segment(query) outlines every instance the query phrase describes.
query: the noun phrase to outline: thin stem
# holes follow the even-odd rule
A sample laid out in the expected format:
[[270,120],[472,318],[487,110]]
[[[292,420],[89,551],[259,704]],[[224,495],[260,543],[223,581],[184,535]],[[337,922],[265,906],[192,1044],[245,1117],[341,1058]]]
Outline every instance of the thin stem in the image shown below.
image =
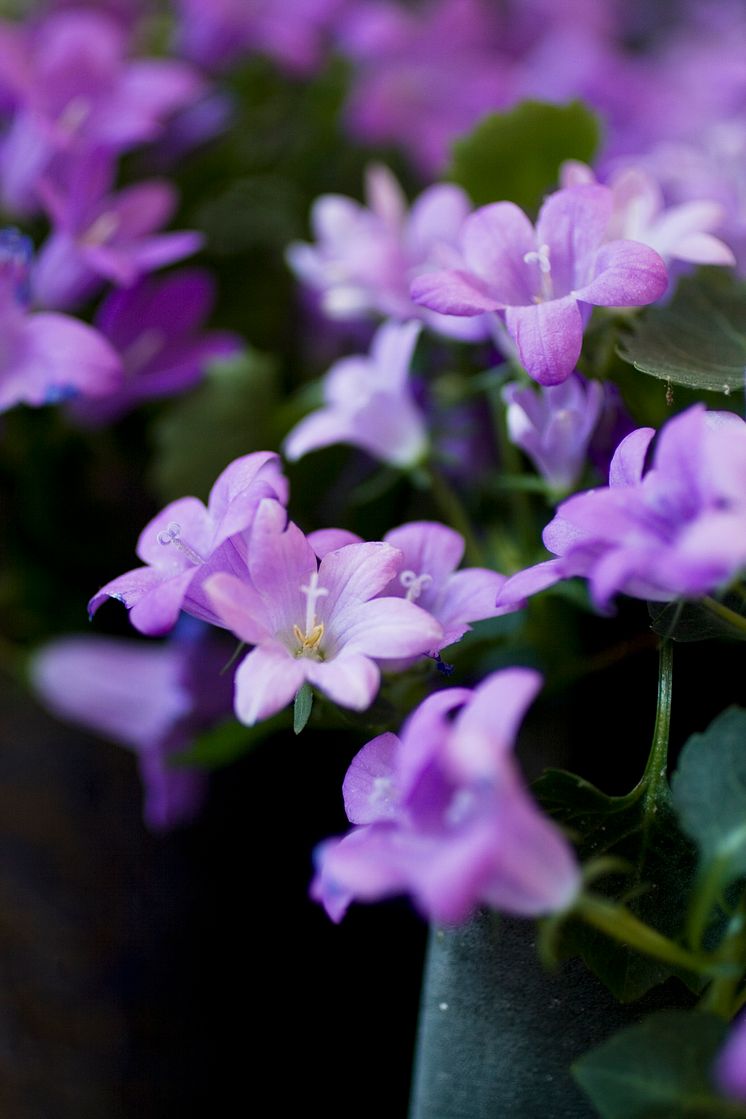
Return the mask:
[[466,545],[466,560],[479,566],[486,566],[482,547],[470,518],[460,497],[443,475],[431,462],[426,468],[427,475],[434,500],[448,521],[464,538]]
[[730,919],[722,942],[717,953],[717,959],[739,966],[739,973],[731,976],[722,976],[714,979],[707,989],[700,1002],[702,1008],[713,1012],[730,1021],[739,1007],[740,1001],[738,992],[743,976],[746,945],[744,938],[746,930],[746,897],[742,897],[737,910]]
[[652,799],[656,798],[661,787],[665,785],[667,777],[668,754],[672,693],[673,645],[671,639],[663,639],[660,645],[658,687],[656,718],[651,749],[641,783],[646,797]]
[[734,628],[746,633],[746,618],[710,596],[707,596],[702,599],[703,604],[713,613],[725,621]]

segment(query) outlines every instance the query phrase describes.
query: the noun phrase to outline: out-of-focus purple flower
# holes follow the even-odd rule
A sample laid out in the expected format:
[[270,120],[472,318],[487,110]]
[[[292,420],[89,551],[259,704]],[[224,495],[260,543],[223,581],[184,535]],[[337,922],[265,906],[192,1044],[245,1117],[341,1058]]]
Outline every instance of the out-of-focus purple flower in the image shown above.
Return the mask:
[[724,588],[746,565],[746,423],[732,412],[710,413],[697,404],[668,422],[658,437],[650,470],[644,469],[654,429],[638,428],[621,443],[611,463],[609,486],[577,494],[563,503],[542,535],[546,547],[558,557],[522,571],[508,579],[498,597],[499,605],[515,604],[562,579],[578,575],[588,578],[593,601],[603,610],[617,593],[654,601],[701,597]]
[[209,0],[178,0],[180,19],[178,34],[178,47],[188,57],[209,69],[222,68],[249,51],[267,54],[281,66],[292,73],[306,74],[313,71],[322,60],[325,41],[331,23],[346,0]]
[[58,639],[42,647],[33,658],[30,671],[33,687],[45,706],[58,717],[92,731],[136,752],[144,793],[143,815],[146,825],[154,831],[164,831],[192,820],[201,808],[206,791],[205,774],[172,764],[171,758],[185,749],[196,734],[231,714],[231,686],[229,677],[219,675],[231,651],[217,636],[202,634],[185,638],[177,635],[167,644],[160,645],[91,635]]
[[726,1097],[746,1103],[746,1014],[742,1014],[733,1025],[726,1043],[719,1055],[714,1070],[715,1081],[719,1089]]
[[370,354],[344,358],[334,364],[323,380],[325,406],[309,414],[286,437],[284,447],[285,456],[292,462],[313,450],[337,443],[347,443],[359,447],[380,460],[402,468],[414,466],[425,457],[428,444],[424,418],[413,397],[409,381],[409,370],[421,325],[414,320],[404,324],[384,323],[377,332],[372,342]]
[[158,233],[169,220],[177,205],[177,194],[169,182],[157,180],[142,182],[115,193],[109,191],[112,167],[106,159],[97,156],[76,165],[64,190],[60,191],[47,182],[43,189],[44,204],[54,222],[54,230],[40,251],[32,277],[33,298],[40,305],[57,309],[71,309],[96,292],[107,280],[118,286],[129,287],[149,272],[180,260],[198,251],[204,238],[197,232]]
[[121,361],[109,343],[93,328],[69,316],[55,313],[28,313],[27,306],[32,249],[30,241],[13,228],[0,231],[0,375],[0,412],[22,402],[37,406],[59,401],[80,394],[92,397],[104,396],[117,390],[122,380]]
[[250,725],[283,709],[306,681],[342,706],[360,710],[369,706],[378,690],[380,678],[379,659],[417,656],[442,643],[442,629],[436,620],[415,604],[399,598],[378,597],[397,572],[401,557],[397,549],[381,542],[353,544],[326,554],[319,566],[312,545],[292,521],[283,529],[272,503],[263,503],[257,515],[248,551],[248,570],[242,579],[226,573],[216,574],[204,586],[216,614],[240,639],[255,646],[237,669],[235,707],[238,720]]
[[[613,194],[613,209],[607,233],[610,238],[627,239],[645,244],[656,250],[666,263],[677,260],[698,264],[733,265],[736,260],[730,247],[712,233],[722,226],[726,215],[724,207],[715,201],[703,199],[666,207],[662,189],[654,178],[641,167],[627,166],[613,173],[606,182]],[[569,161],[562,167],[561,182],[565,188],[597,182],[593,171],[581,162]]]
[[34,25],[0,24],[0,85],[16,111],[0,148],[0,181],[4,202],[13,212],[26,213],[37,209],[36,186],[54,157],[77,158],[97,148],[115,154],[158,136],[168,115],[196,100],[204,86],[196,72],[183,62],[163,59],[127,59],[128,42],[123,27],[104,12],[82,9],[55,11]]
[[369,144],[398,143],[427,176],[441,172],[453,140],[474,125],[481,115],[505,105],[512,96],[512,68],[500,45],[500,29],[496,24],[494,6],[477,0],[430,0],[415,10],[393,3],[359,3],[353,6],[349,17],[340,27],[339,39],[342,52],[351,57],[354,67],[353,87],[344,116],[351,134]]
[[168,632],[176,623],[180,610],[217,625],[221,624],[204,595],[203,583],[208,576],[216,571],[241,569],[244,565],[245,545],[244,535],[250,527],[259,504],[267,498],[277,505],[283,518],[287,495],[287,482],[282,474],[278,456],[271,452],[256,452],[235,460],[220,475],[211,489],[207,507],[196,497],[184,497],[170,504],[147,525],[138,539],[137,556],[146,564],[108,582],[89,602],[89,612],[92,616],[107,598],[117,599],[129,610],[131,623],[142,633],[156,636]]
[[617,448],[624,438],[635,430],[636,424],[627,409],[618,387],[612,382],[606,380],[602,386],[604,396],[601,413],[588,446],[588,458],[595,468],[602,480],[608,481],[612,459]]
[[401,319],[421,318],[434,330],[446,336],[474,341],[485,337],[484,323],[444,316],[415,305],[410,296],[410,282],[421,273],[443,266],[453,252],[462,225],[472,206],[462,189],[452,184],[437,184],[424,191],[408,211],[406,198],[392,173],[384,165],[373,165],[366,175],[366,206],[342,195],[324,195],[315,202],[310,220],[317,244],[295,243],[288,248],[287,258],[294,272],[306,285],[320,293],[322,310],[333,319],[355,319],[370,313]]
[[146,278],[132,288],[112,292],[102,304],[95,318],[95,326],[120,354],[124,371],[124,382],[118,390],[99,400],[75,402],[72,407],[75,416],[86,423],[99,424],[111,422],[142,401],[172,395],[190,388],[200,380],[208,363],[214,359],[236,353],[241,345],[239,337],[224,331],[203,331],[202,327],[211,312],[215,297],[214,285],[208,272],[197,269],[170,274],[162,278]]
[[654,250],[632,241],[605,239],[613,203],[611,191],[600,185],[586,185],[556,192],[543,203],[535,230],[525,213],[512,203],[502,202],[483,207],[465,219],[461,237],[462,268],[425,273],[412,282],[411,293],[414,300],[442,313],[468,316],[503,311],[508,332],[528,373],[542,385],[560,384],[573,372],[581,351],[584,325],[592,305],[630,307],[651,303],[665,292],[668,281],[665,264]]
[[[468,624],[510,611],[495,607],[496,596],[506,577],[490,569],[476,568],[457,569],[463,557],[465,546],[464,538],[452,528],[437,522],[423,521],[405,524],[388,532],[383,539],[401,552],[400,566],[396,575],[381,593],[385,596],[402,597],[419,605],[434,617],[443,627],[442,645],[429,651],[433,655],[460,639],[472,627]],[[310,533],[308,539],[321,559],[330,551],[361,541],[355,534],[343,529],[324,529]]]
[[507,407],[507,430],[511,442],[522,449],[555,492],[561,494],[573,488],[584,468],[589,444],[601,414],[604,400],[604,388],[600,382],[586,380],[575,372],[563,384],[540,387],[538,391],[514,382],[505,386],[501,394]]
[[433,921],[454,924],[465,921],[480,904],[513,914],[536,916],[569,908],[580,887],[579,869],[570,847],[555,825],[541,813],[526,791],[511,752],[518,726],[541,683],[538,673],[516,667],[492,674],[476,689],[448,689],[426,699],[405,723],[400,739],[387,733],[368,743],[353,760],[342,787],[347,815],[355,827],[343,839],[325,843],[318,852],[318,870],[311,892],[338,922],[352,900],[369,901],[409,892],[420,910]]

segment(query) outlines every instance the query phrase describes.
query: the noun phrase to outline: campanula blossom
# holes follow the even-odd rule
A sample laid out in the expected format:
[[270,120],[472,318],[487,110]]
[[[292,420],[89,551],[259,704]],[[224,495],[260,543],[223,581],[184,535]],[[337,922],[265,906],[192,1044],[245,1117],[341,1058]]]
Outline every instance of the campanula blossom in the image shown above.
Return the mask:
[[199,268],[172,273],[161,278],[147,277],[131,288],[115,290],[108,295],[99,308],[94,319],[95,326],[121,356],[125,379],[118,390],[95,401],[80,401],[73,405],[74,414],[84,422],[99,424],[111,422],[143,401],[179,393],[197,384],[210,361],[235,354],[240,347],[240,338],[227,331],[203,331],[203,326],[211,311],[215,300],[214,284],[210,274]]
[[603,610],[617,593],[654,601],[702,597],[726,587],[746,565],[746,423],[733,413],[709,413],[699,404],[668,421],[657,438],[649,470],[645,467],[655,430],[640,427],[621,442],[611,463],[609,485],[575,495],[562,503],[543,534],[544,545],[557,556],[508,578],[497,599],[500,605],[514,604],[566,577],[587,577],[594,602]]
[[146,825],[154,831],[164,831],[192,820],[202,806],[207,787],[204,773],[171,763],[172,756],[186,749],[196,734],[231,714],[231,686],[229,676],[219,674],[230,655],[230,644],[201,628],[199,633],[177,633],[168,643],[159,644],[89,635],[60,638],[42,647],[32,659],[30,671],[33,688],[46,707],[59,717],[135,751],[144,791],[143,815]]
[[171,503],[146,526],[138,539],[137,554],[144,565],[110,581],[89,601],[89,612],[92,616],[109,597],[121,602],[130,612],[130,621],[140,632],[150,635],[164,634],[173,628],[182,609],[193,616],[220,625],[219,621],[204,595],[203,584],[208,575],[216,571],[234,569],[244,546],[242,536],[250,527],[259,504],[267,498],[281,507],[287,502],[287,482],[281,472],[278,456],[271,452],[256,452],[235,460],[220,475],[211,489],[207,507],[196,497],[185,497]]
[[107,280],[118,286],[130,287],[148,273],[189,256],[200,248],[203,238],[199,233],[189,231],[165,233],[159,232],[176,210],[177,195],[170,183],[164,180],[147,180],[115,192],[111,191],[112,163],[98,154],[75,166],[63,189],[47,180],[42,191],[45,206],[55,225],[40,251],[32,277],[33,296],[38,305],[58,309],[71,309],[96,292]]
[[604,386],[598,381],[587,381],[575,372],[562,384],[550,386],[540,386],[538,391],[518,383],[511,383],[503,387],[502,396],[507,407],[506,418],[508,435],[511,442],[523,450],[555,493],[567,492],[575,485],[586,463],[588,447],[602,413],[604,402]]
[[746,1103],[746,1014],[741,1014],[734,1023],[725,1045],[718,1057],[715,1068],[715,1081],[721,1092],[728,1098]]
[[[666,207],[662,189],[654,177],[643,168],[632,165],[621,168],[610,175],[606,184],[613,192],[613,209],[607,233],[610,238],[624,238],[645,244],[656,250],[666,263],[676,260],[697,264],[726,265],[736,264],[732,249],[713,233],[724,224],[726,209],[715,200],[701,199]],[[567,161],[561,169],[561,184],[568,187],[597,182],[593,170],[578,161]]]
[[366,178],[366,206],[342,195],[322,195],[312,207],[311,222],[316,244],[293,243],[286,254],[294,273],[311,288],[320,293],[322,311],[331,318],[343,320],[374,314],[403,320],[423,318],[432,329],[450,337],[475,340],[486,337],[484,324],[445,316],[416,305],[410,297],[410,282],[423,272],[439,267],[439,260],[454,250],[459,231],[472,206],[465,192],[453,184],[437,184],[426,189],[408,209],[407,200],[392,173],[383,164],[369,167]]
[[442,643],[442,629],[438,622],[418,605],[397,597],[378,597],[397,573],[402,557],[396,548],[382,542],[352,544],[326,554],[319,564],[311,544],[292,521],[283,528],[274,503],[263,502],[257,515],[248,549],[246,573],[243,577],[226,573],[214,574],[205,585],[205,592],[223,624],[253,648],[236,671],[235,712],[241,722],[251,725],[285,708],[305,681],[317,687],[336,703],[357,710],[368,708],[378,690],[380,679],[379,659],[417,656]]
[[15,212],[24,213],[37,209],[36,186],[54,158],[74,159],[97,148],[115,155],[143,142],[157,138],[170,114],[191,104],[202,93],[203,83],[197,73],[183,61],[151,58],[132,60],[127,58],[128,37],[123,26],[103,10],[75,9],[49,13],[43,20],[23,25],[0,24],[0,85],[14,110],[9,129],[0,146],[0,185],[5,203]]
[[613,193],[603,186],[587,185],[559,191],[549,196],[541,208],[535,230],[525,213],[510,201],[482,207],[465,220],[460,239],[462,267],[424,273],[413,282],[411,292],[415,301],[443,313],[468,316],[500,311],[527,373],[543,385],[561,384],[573,371],[581,352],[584,325],[592,305],[627,307],[649,304],[664,294],[668,282],[666,266],[655,250],[634,241],[605,239],[613,204]]
[[338,443],[345,443],[360,447],[375,458],[401,468],[414,466],[425,457],[428,445],[425,418],[414,399],[409,378],[409,371],[421,324],[415,321],[402,324],[389,322],[379,328],[371,343],[370,354],[344,358],[335,363],[323,379],[324,406],[303,418],[284,440],[284,454],[293,462],[315,449]]
[[97,330],[67,315],[51,312],[28,312],[29,278],[33,255],[30,241],[13,228],[0,231],[0,395],[0,412],[20,403],[38,406],[76,396],[101,397],[117,390],[122,381],[122,366],[119,357],[106,339]]
[[515,915],[538,916],[570,907],[580,886],[579,869],[571,848],[556,826],[544,816],[527,792],[511,751],[522,717],[540,687],[541,677],[530,669],[512,668],[491,674],[476,689],[450,688],[428,697],[405,722],[400,737],[387,732],[368,743],[352,761],[343,785],[344,805],[353,828],[343,839],[327,841],[318,851],[318,871],[311,891],[335,921],[340,920],[352,900],[371,901],[402,893],[409,893],[422,913],[437,923],[456,924],[464,921],[482,904]]

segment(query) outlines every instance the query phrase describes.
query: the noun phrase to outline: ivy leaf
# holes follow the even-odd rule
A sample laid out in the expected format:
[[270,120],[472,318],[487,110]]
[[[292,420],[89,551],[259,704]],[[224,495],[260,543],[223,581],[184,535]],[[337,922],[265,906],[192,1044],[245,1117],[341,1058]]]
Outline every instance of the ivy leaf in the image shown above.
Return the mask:
[[591,162],[600,142],[600,127],[597,117],[578,100],[562,106],[527,99],[510,111],[488,115],[468,134],[454,143],[451,166],[446,176],[466,189],[477,207],[495,201],[510,200],[529,212],[535,212],[547,192],[556,187],[560,165],[564,160],[573,159]]
[[[680,642],[688,642],[718,638],[746,640],[746,630],[732,623],[709,608],[704,603],[695,601],[689,602],[679,600],[672,602],[648,602],[648,611],[653,631],[663,637]],[[745,600],[736,594],[721,596],[721,602],[730,610],[746,619],[743,613]]]
[[293,730],[296,735],[300,734],[308,722],[312,710],[314,697],[312,687],[306,682],[300,687],[295,695],[293,713]]
[[166,503],[188,493],[204,498],[218,475],[233,459],[256,450],[271,448],[274,444],[273,417],[279,398],[278,372],[272,359],[255,351],[249,351],[236,357],[215,362],[209,366],[204,380],[194,391],[172,403],[154,427],[156,447],[154,481],[161,497]]
[[732,706],[719,715],[704,732],[691,736],[682,751],[672,784],[673,802],[682,828],[697,844],[700,856],[698,877],[690,923],[690,932],[695,941],[699,940],[712,915],[713,909],[722,891],[746,873],[746,710]]
[[619,351],[621,357],[640,371],[665,381],[697,390],[709,390],[727,395],[744,388],[744,371],[746,367],[746,283],[735,280],[731,274],[721,269],[702,269],[694,276],[682,278],[670,304],[650,308],[635,318],[629,335],[623,341]]
[[711,1073],[713,1063],[727,1032],[727,1024],[716,1016],[699,1011],[665,1010],[652,1015],[640,1024],[624,1029],[580,1059],[572,1068],[573,1075],[590,1098],[602,1119],[734,1119],[746,1116],[746,1109],[719,1097],[714,1090]]
[[[624,864],[627,869],[594,882],[594,889],[623,901],[636,916],[666,936],[678,937],[684,925],[690,886],[696,862],[695,852],[677,824],[666,785],[648,797],[642,784],[626,797],[610,797],[577,775],[550,769],[532,787],[544,808],[577,840],[581,860],[608,858]],[[693,985],[697,979],[662,962],[653,960],[610,940],[604,934],[571,918],[561,929],[556,949],[561,958],[579,955],[620,1002],[632,1002],[675,973]]]

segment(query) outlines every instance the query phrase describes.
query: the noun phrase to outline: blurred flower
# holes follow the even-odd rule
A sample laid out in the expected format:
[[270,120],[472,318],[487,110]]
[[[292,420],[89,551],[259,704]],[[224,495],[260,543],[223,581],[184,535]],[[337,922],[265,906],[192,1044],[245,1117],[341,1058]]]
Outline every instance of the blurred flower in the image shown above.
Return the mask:
[[235,707],[238,720],[250,725],[275,713],[287,705],[305,682],[315,685],[339,705],[361,711],[370,705],[380,684],[379,658],[414,657],[440,645],[443,633],[438,622],[416,604],[396,597],[378,597],[396,574],[402,556],[395,548],[381,542],[352,544],[326,554],[319,565],[310,542],[292,521],[283,529],[275,504],[264,502],[257,515],[248,552],[248,569],[243,578],[225,573],[212,576],[204,590],[221,621],[243,641],[255,646],[237,669]]
[[30,669],[32,685],[45,706],[60,718],[103,736],[136,752],[144,793],[143,817],[149,829],[162,832],[191,820],[200,811],[207,788],[204,773],[171,763],[173,756],[183,751],[198,733],[231,714],[231,681],[219,673],[231,653],[225,642],[205,633],[200,626],[199,632],[178,633],[165,645],[96,636],[67,637],[50,642],[35,654]]
[[344,358],[334,364],[322,381],[325,406],[309,414],[289,433],[284,442],[284,454],[293,462],[313,450],[337,443],[347,443],[361,448],[374,457],[402,468],[413,466],[423,458],[427,449],[427,435],[424,418],[414,400],[409,381],[409,370],[421,323],[411,321],[404,324],[388,322],[381,325],[372,342],[370,354]]
[[240,337],[224,331],[205,331],[201,329],[212,309],[215,298],[214,284],[208,272],[195,269],[172,273],[162,278],[147,278],[131,288],[112,292],[103,302],[94,320],[97,328],[119,353],[124,371],[124,382],[116,391],[95,401],[78,401],[71,406],[75,416],[84,422],[98,424],[111,422],[144,400],[172,395],[190,388],[200,380],[208,363],[215,359],[236,353],[241,347]]
[[562,579],[579,576],[588,578],[593,599],[603,609],[617,592],[653,601],[701,597],[726,586],[746,564],[746,423],[733,413],[709,413],[699,404],[668,421],[658,437],[650,470],[645,471],[646,456],[655,433],[651,428],[638,428],[621,443],[611,463],[609,486],[577,494],[561,504],[543,534],[544,544],[558,557],[527,569],[508,579],[498,597],[499,605],[515,604]]
[[726,1096],[734,1100],[746,1102],[746,1014],[742,1014],[734,1023],[725,1046],[720,1052],[715,1069],[715,1079],[720,1091]]
[[604,399],[604,388],[599,381],[587,381],[578,374],[574,373],[561,385],[541,386],[538,391],[518,383],[507,384],[501,392],[507,407],[507,427],[510,441],[522,449],[555,492],[560,494],[573,488],[585,466],[589,444],[602,411]]
[[442,313],[469,316],[502,310],[508,332],[528,373],[542,385],[562,383],[573,371],[581,352],[584,323],[591,305],[629,307],[651,303],[664,293],[669,279],[662,259],[649,247],[630,241],[605,239],[613,202],[611,191],[601,186],[588,185],[555,192],[543,203],[535,230],[523,211],[508,201],[483,207],[465,219],[461,237],[462,267],[422,274],[411,285],[414,300]]
[[355,319],[370,313],[401,319],[422,318],[430,328],[446,336],[470,340],[485,338],[486,330],[482,323],[444,316],[415,305],[410,296],[410,282],[417,276],[442,265],[455,246],[460,228],[472,208],[466,193],[453,184],[432,185],[417,198],[408,212],[407,201],[393,174],[381,164],[369,167],[366,179],[366,206],[342,195],[324,195],[315,202],[310,219],[317,244],[293,243],[286,252],[290,267],[303,282],[320,293],[322,310],[332,319]]
[[281,472],[278,456],[271,452],[256,452],[235,460],[220,475],[211,489],[207,507],[196,497],[185,497],[171,503],[146,526],[138,539],[137,554],[146,566],[137,568],[107,583],[88,603],[91,617],[107,598],[114,598],[130,610],[130,621],[140,632],[151,635],[165,634],[174,626],[182,609],[196,617],[220,625],[204,594],[203,584],[208,575],[220,570],[240,568],[245,545],[241,537],[250,527],[260,502],[268,498],[282,507],[287,500],[287,482]]
[[477,689],[447,689],[426,699],[404,724],[400,738],[385,733],[367,744],[353,760],[342,787],[347,815],[355,827],[343,839],[327,841],[318,852],[318,871],[311,890],[334,920],[340,920],[352,900],[371,901],[406,892],[412,895],[419,909],[434,922],[452,924],[465,921],[480,904],[517,915],[536,916],[570,907],[580,887],[579,870],[570,847],[555,825],[541,813],[526,791],[511,752],[518,725],[541,684],[537,672],[515,667],[488,676]]

